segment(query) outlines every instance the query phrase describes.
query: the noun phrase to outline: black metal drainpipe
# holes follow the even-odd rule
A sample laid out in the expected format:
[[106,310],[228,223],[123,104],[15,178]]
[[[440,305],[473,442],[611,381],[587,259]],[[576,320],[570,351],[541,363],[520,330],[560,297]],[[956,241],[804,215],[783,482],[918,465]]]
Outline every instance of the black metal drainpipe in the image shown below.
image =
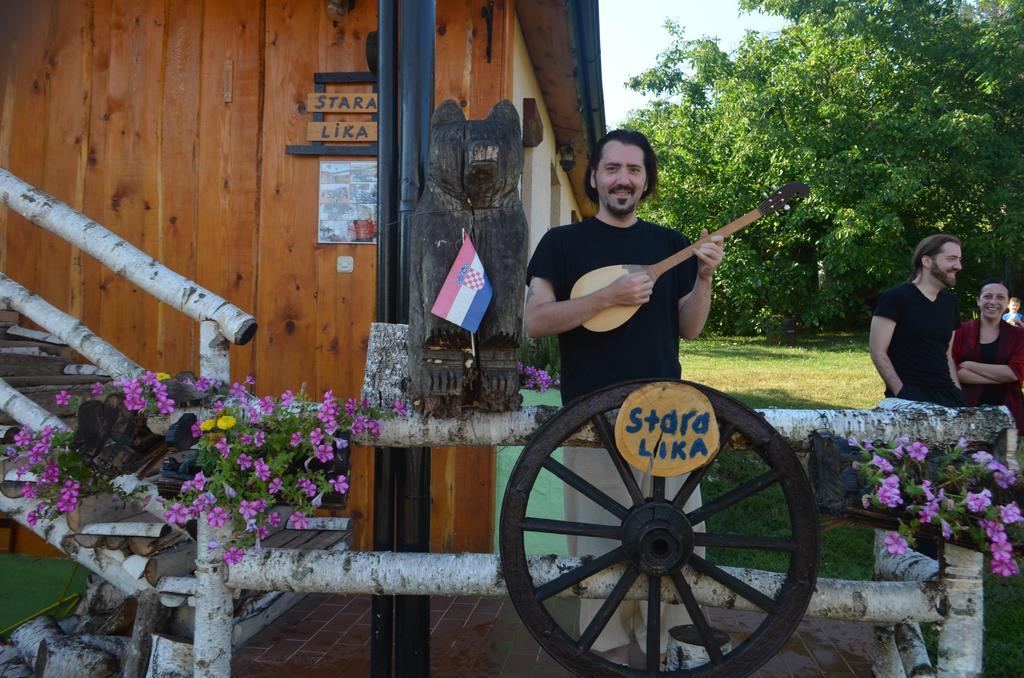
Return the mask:
[[[397,289],[403,284],[402,267],[398,254],[399,211],[398,110],[397,84],[398,80],[398,0],[378,0],[378,56],[377,60],[378,108],[378,250],[376,319],[381,322],[394,323],[398,321]],[[374,459],[373,530],[373,550],[390,551],[395,549],[395,463],[402,451],[391,448],[376,448]],[[372,678],[391,678],[393,665],[394,616],[394,596],[377,595],[372,597],[370,653]]]
[[[410,219],[424,188],[430,136],[430,117],[433,110],[435,45],[434,41],[436,6],[434,0],[408,0],[403,2],[400,14],[399,44],[400,166],[400,224],[398,250],[403,284],[397,287],[397,311],[400,322],[409,322],[409,305],[410,248],[411,242]],[[428,552],[430,537],[430,448],[410,448],[404,450],[397,465],[396,552]],[[430,596],[395,596],[394,675],[403,678],[427,678],[429,673]]]

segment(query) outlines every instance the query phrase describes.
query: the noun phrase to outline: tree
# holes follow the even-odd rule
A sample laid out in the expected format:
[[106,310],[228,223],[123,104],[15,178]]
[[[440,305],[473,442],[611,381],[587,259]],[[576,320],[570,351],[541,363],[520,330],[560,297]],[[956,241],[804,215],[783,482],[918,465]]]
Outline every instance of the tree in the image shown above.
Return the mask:
[[792,316],[811,326],[864,326],[879,292],[908,276],[910,251],[919,239],[935,231],[953,232],[964,240],[965,268],[958,288],[965,301],[974,295],[974,281],[1003,270],[1003,263],[1024,253],[1024,8],[1007,0],[973,3],[951,0],[745,0],[742,8],[779,14],[793,22],[776,35],[748,34],[733,55],[724,53],[713,40],[687,40],[680,25],[666,24],[675,39],[654,66],[631,80],[630,87],[659,97],[649,106],[633,113],[627,124],[648,134],[659,153],[661,188],[645,208],[645,216],[682,229],[693,239],[701,226],[718,227],[756,204],[764,187],[796,180],[812,185],[812,198],[786,216],[763,219],[730,241],[717,283],[711,327],[724,331],[763,331],[774,316]]

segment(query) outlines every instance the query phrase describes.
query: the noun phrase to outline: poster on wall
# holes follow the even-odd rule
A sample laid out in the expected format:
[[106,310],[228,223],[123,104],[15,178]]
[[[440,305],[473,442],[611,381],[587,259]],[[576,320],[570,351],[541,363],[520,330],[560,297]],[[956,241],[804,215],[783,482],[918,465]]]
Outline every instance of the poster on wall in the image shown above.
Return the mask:
[[318,243],[358,243],[375,244],[377,235],[377,163],[373,160],[321,160],[320,167]]

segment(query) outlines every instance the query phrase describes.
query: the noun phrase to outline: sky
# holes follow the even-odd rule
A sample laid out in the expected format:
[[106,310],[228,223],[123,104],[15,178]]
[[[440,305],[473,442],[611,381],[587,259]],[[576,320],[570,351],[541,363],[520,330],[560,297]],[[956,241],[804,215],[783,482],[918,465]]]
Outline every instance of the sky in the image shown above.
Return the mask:
[[603,88],[607,129],[613,129],[624,120],[629,111],[643,106],[646,98],[626,88],[624,81],[656,64],[657,55],[669,45],[670,37],[663,25],[666,18],[672,18],[683,27],[687,38],[713,37],[718,39],[720,48],[730,52],[736,48],[746,31],[777,32],[785,23],[781,17],[740,12],[737,0],[599,0],[599,13]]

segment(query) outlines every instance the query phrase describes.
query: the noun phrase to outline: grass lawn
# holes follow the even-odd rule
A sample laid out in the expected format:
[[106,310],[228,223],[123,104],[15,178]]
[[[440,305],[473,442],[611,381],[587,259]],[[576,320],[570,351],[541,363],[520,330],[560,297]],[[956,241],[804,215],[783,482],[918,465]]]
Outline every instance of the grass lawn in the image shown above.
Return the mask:
[[[729,394],[753,408],[870,408],[882,398],[883,385],[870,362],[866,333],[832,333],[815,337],[799,335],[797,347],[769,346],[763,338],[723,337],[683,342],[681,353],[684,379],[702,383]],[[1024,676],[1024,575],[1009,579],[985,575],[985,676]],[[871,579],[873,530],[850,525],[822,532],[819,577]],[[779,488],[759,493],[715,517],[709,527],[713,532],[751,534],[751,516],[756,516],[760,534],[786,535],[789,528]],[[702,487],[705,502],[763,471],[760,460],[745,452],[725,453],[716,463]],[[739,551],[732,549],[710,549],[708,557],[721,564],[778,571],[785,568],[788,557],[763,551]],[[538,480],[548,483],[532,494],[529,515],[562,518],[561,482],[543,474]],[[527,552],[566,554],[564,537],[527,533]],[[522,448],[498,448],[498,512],[507,478]],[[558,404],[556,393],[527,394],[527,404]],[[934,657],[934,630],[924,629],[930,638]]]

